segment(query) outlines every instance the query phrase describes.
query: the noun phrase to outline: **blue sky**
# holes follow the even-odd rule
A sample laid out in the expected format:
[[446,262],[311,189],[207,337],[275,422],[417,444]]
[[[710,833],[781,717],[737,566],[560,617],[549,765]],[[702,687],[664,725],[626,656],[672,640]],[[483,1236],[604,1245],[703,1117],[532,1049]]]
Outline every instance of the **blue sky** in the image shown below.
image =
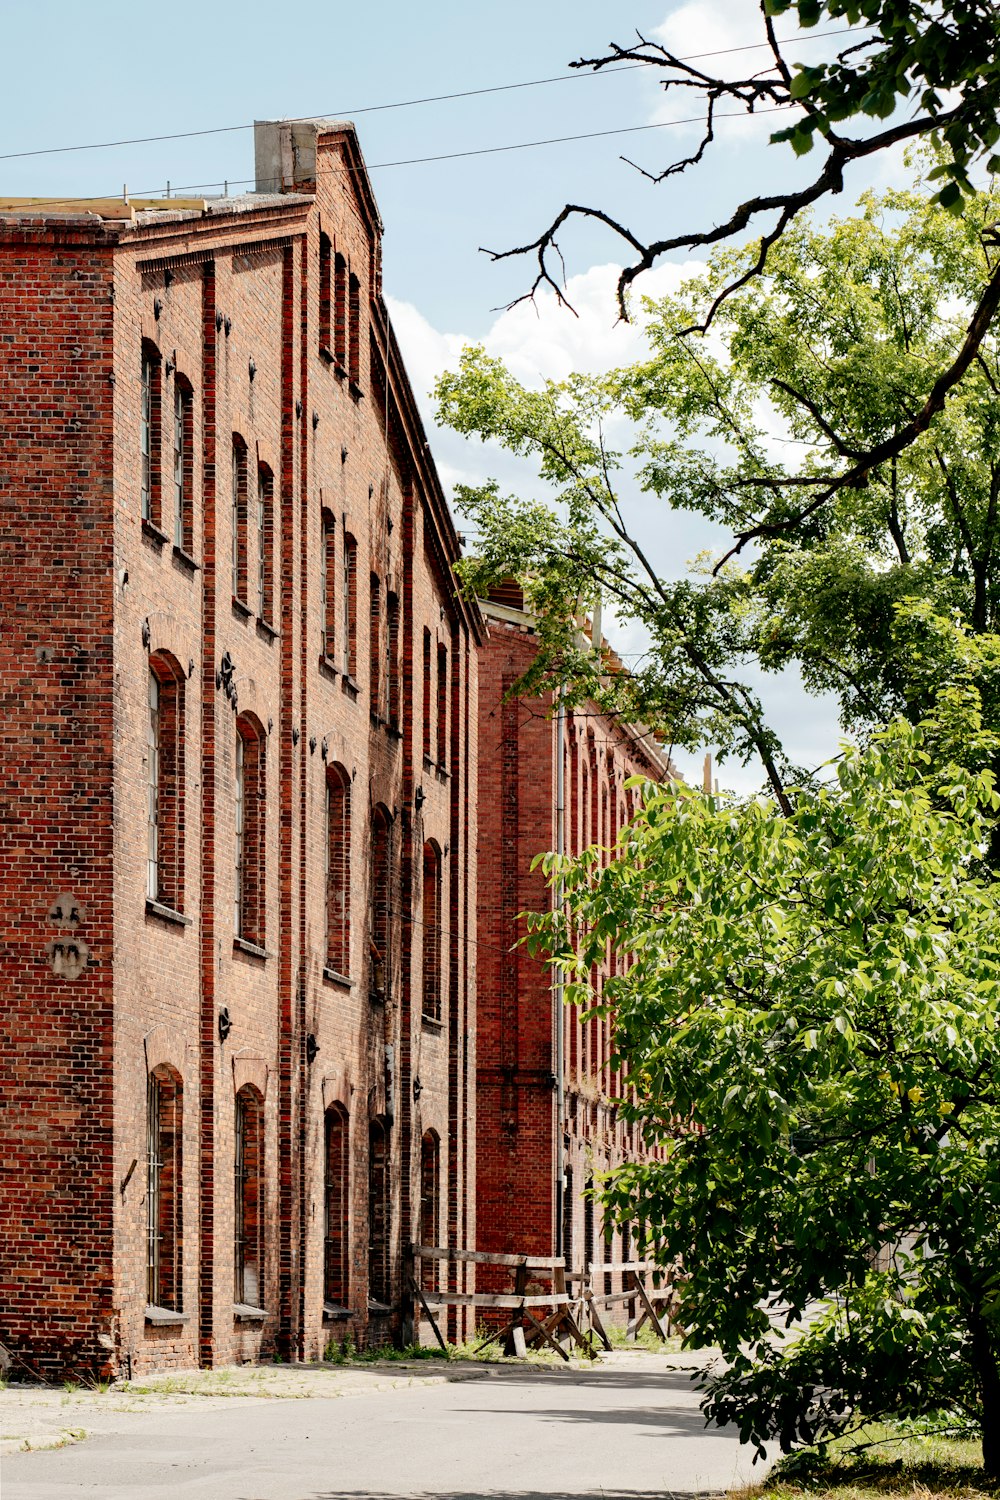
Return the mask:
[[[0,104],[0,195],[39,195],[142,194],[201,185],[241,184],[253,174],[252,130],[246,128],[186,139],[26,157],[11,153],[243,125],[259,116],[328,114],[354,118],[383,213],[385,285],[418,393],[424,400],[432,379],[467,339],[481,339],[510,358],[526,381],[581,366],[600,369],[641,352],[636,332],[616,326],[612,292],[618,244],[605,232],[581,227],[563,238],[582,316],[578,321],[550,306],[501,314],[497,310],[526,287],[529,268],[521,262],[493,265],[478,247],[504,248],[533,238],[565,201],[601,205],[644,235],[669,234],[671,226],[714,223],[747,187],[788,182],[800,171],[788,148],[765,147],[772,120],[721,127],[713,158],[695,174],[657,188],[620,160],[622,153],[652,171],[693,147],[695,127],[673,122],[691,111],[686,100],[670,108],[646,69],[599,76],[566,73],[569,60],[629,41],[636,28],[688,53],[746,46],[761,36],[757,0],[635,0],[627,7],[598,0],[516,0],[481,8],[442,0],[364,8],[305,0],[283,7],[247,0],[238,8],[179,0],[155,13],[118,0],[95,0],[89,5],[43,0],[39,5],[11,7],[5,17],[5,84]],[[801,761],[812,764],[836,748],[838,733],[829,705],[810,702],[789,678],[768,684],[769,704]],[[721,540],[690,518],[664,519],[636,496],[643,520],[656,533],[662,569],[675,575],[696,552]],[[500,456],[441,433],[433,440],[444,480],[477,479],[497,470],[506,483],[529,482],[525,472]],[[628,130],[662,121],[671,123],[635,133],[414,165],[389,163],[599,131]],[[567,81],[403,108],[377,106],[552,77]],[[736,52],[712,62],[742,70],[764,53]],[[646,291],[667,290],[680,274],[669,267],[651,276]],[[796,54],[806,61],[833,41],[804,42]],[[732,770],[722,780],[746,788],[758,779]],[[641,643],[620,639],[623,652]]]

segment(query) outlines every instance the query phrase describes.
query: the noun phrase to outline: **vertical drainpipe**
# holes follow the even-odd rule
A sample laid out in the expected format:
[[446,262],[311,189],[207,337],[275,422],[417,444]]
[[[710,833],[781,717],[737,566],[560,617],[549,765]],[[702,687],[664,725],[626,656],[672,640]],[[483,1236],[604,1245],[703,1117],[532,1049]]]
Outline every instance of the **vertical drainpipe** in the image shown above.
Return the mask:
[[[565,1115],[564,1056],[564,986],[561,970],[554,970],[553,993],[553,1009],[556,1103],[555,1198],[555,1255],[563,1256],[563,1203],[565,1180],[564,1123]],[[565,850],[565,710],[561,683],[557,690],[557,708],[555,725],[556,791],[556,854],[561,861]],[[561,872],[557,877],[553,893],[553,909],[558,912],[563,907],[563,888]]]

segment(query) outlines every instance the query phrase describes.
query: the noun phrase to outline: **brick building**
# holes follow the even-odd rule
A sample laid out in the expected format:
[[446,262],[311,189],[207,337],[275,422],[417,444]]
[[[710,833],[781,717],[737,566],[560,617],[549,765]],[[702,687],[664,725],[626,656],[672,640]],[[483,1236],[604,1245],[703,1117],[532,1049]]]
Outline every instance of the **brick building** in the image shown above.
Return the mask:
[[524,933],[517,913],[548,908],[552,898],[541,871],[529,869],[535,854],[557,848],[558,756],[562,754],[565,848],[572,855],[593,844],[609,847],[635,807],[636,790],[623,785],[629,776],[641,775],[660,780],[675,772],[654,740],[633,726],[605,717],[592,705],[563,714],[561,750],[552,697],[530,700],[507,696],[532,663],[537,649],[533,626],[519,589],[511,582],[480,603],[490,632],[479,664],[479,920],[477,1080],[477,1208],[480,1250],[565,1255],[567,1268],[579,1269],[591,1261],[631,1259],[622,1231],[602,1224],[599,1207],[585,1191],[599,1173],[644,1152],[634,1127],[618,1118],[618,1104],[629,1084],[611,1064],[611,1022],[607,1019],[581,1020],[576,1005],[556,1009],[550,972],[515,941]]
[[455,596],[457,542],[380,292],[380,220],[352,126],[322,121],[257,126],[257,193],[210,200],[0,205],[0,494],[4,592],[0,914],[6,973],[2,1021],[4,1184],[0,1192],[0,1339],[27,1370],[128,1370],[320,1354],[330,1338],[384,1339],[398,1322],[401,1244],[413,1238],[475,1243],[475,955],[478,613]]

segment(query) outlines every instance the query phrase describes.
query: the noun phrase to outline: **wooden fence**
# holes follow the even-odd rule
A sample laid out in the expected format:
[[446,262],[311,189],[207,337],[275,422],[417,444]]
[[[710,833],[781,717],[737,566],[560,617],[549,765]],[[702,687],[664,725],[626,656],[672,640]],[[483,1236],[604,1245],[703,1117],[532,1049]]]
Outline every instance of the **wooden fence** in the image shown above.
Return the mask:
[[[524,1357],[530,1344],[546,1345],[568,1360],[567,1348],[575,1344],[587,1357],[596,1358],[597,1344],[612,1348],[600,1313],[610,1307],[627,1303],[628,1335],[634,1339],[647,1322],[661,1342],[670,1334],[677,1309],[676,1287],[672,1280],[661,1284],[666,1272],[652,1261],[595,1262],[581,1270],[566,1269],[563,1258],[494,1253],[412,1244],[407,1255],[406,1281],[413,1311],[411,1326],[415,1326],[417,1308],[422,1309],[442,1350],[447,1347],[435,1314],[449,1307],[470,1307],[496,1315],[494,1328],[478,1347],[502,1340],[505,1353]],[[458,1281],[457,1267],[466,1263],[492,1269],[491,1281],[508,1280],[508,1290],[468,1291],[424,1285],[424,1266],[448,1265],[447,1281]]]

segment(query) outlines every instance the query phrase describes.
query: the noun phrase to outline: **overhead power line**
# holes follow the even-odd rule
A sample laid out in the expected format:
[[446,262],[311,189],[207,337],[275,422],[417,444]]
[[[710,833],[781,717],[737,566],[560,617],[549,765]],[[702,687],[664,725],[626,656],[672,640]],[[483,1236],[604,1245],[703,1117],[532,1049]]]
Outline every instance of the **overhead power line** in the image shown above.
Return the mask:
[[[541,138],[530,141],[368,164],[369,172],[403,166],[436,163],[473,157],[521,151],[557,144],[576,142],[681,126],[692,123],[701,123],[704,117],[700,115],[679,119],[557,137]],[[34,209],[71,204],[83,205],[119,196],[115,189],[109,192],[78,197],[59,196],[48,200],[36,199],[28,200],[19,211],[28,216]],[[222,179],[171,187],[172,197],[203,193],[209,189],[244,187],[255,184],[256,178],[241,179]],[[162,184],[149,189],[128,191],[127,197],[138,200],[151,198],[165,192]],[[790,104],[752,111],[756,116],[785,111],[797,106]],[[715,119],[746,118],[746,111],[715,112]],[[353,168],[335,167],[323,169],[326,174],[351,175]],[[173,201],[169,195],[161,199],[165,207]]]
[[[638,62],[589,73],[579,71],[550,77],[509,83],[348,109],[320,111],[315,114],[289,118],[287,124],[319,117],[347,117],[426,105],[611,75],[648,66]],[[51,155],[114,149],[135,145],[191,139],[251,130],[253,123],[241,124],[99,142],[48,147],[0,154],[0,161],[20,160]],[[687,55],[678,60],[691,62],[755,50],[769,50],[769,43],[756,43]],[[782,46],[856,32],[857,28],[847,27],[783,40]]]

